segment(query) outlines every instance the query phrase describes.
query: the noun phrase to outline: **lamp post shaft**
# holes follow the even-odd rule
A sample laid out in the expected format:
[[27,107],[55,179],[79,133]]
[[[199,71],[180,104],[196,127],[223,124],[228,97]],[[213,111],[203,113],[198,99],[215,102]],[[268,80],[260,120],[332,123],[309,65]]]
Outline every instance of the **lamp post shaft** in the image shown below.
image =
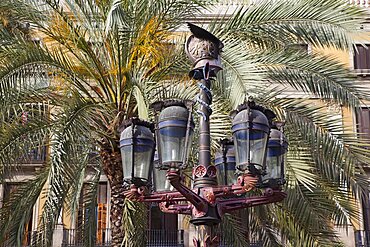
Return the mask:
[[217,37],[203,29],[188,22],[188,26],[192,34],[188,39],[186,43],[186,52],[188,56],[193,63],[193,69],[189,72],[189,76],[199,81],[200,91],[197,100],[199,104],[198,112],[201,116],[199,120],[199,158],[198,165],[194,167],[193,173],[194,177],[194,192],[203,199],[201,200],[206,202],[207,206],[202,211],[193,207],[192,214],[192,218],[190,222],[197,226],[197,236],[194,240],[194,247],[212,247],[217,246],[218,240],[216,232],[217,227],[221,220],[217,207],[213,201],[214,197],[212,191],[205,191],[206,187],[211,188],[217,185],[216,170],[215,166],[211,164],[211,149],[210,126],[210,117],[212,110],[210,106],[212,102],[212,95],[210,90],[212,81],[216,76],[217,72],[222,69],[220,61],[220,55],[223,44]]
[[[202,112],[202,116],[204,116],[200,119],[199,126],[199,130],[200,134],[199,139],[199,164],[203,165],[207,167],[211,164],[210,151],[210,113],[207,107],[206,106],[201,104],[200,107],[200,111]],[[211,103],[211,99],[208,98],[206,93],[205,91],[201,89],[199,95],[201,100],[210,107]],[[208,89],[210,89],[211,85],[211,80],[207,79],[208,80],[204,79],[200,81],[204,87]]]
[[[212,80],[208,77],[209,67],[207,63],[203,69],[203,77],[200,81],[200,87],[201,89],[198,98],[199,108],[198,112],[201,116],[199,122],[199,165],[194,168],[194,188],[197,189],[199,188],[198,192],[200,197],[204,198],[205,201],[208,201],[207,196],[201,190],[202,188],[207,187],[217,186],[216,170],[211,167],[216,168],[211,163],[211,155],[210,148],[211,144],[210,131],[210,117],[212,110],[210,106],[212,102],[212,97],[210,89]],[[197,236],[194,240],[194,247],[216,247],[218,242],[217,234],[215,230],[220,220],[216,207],[207,203],[209,205],[200,211],[198,210],[192,211],[192,218],[191,222],[196,225]]]
[[[211,79],[206,78],[201,80],[201,88],[198,100],[199,104],[199,112],[201,116],[199,122],[199,164],[206,172],[211,165],[211,153],[210,148],[211,144],[210,131],[210,121],[212,97],[210,92],[211,84]],[[209,176],[205,173],[200,176],[197,176],[200,174],[196,174],[194,184],[194,188],[200,188],[208,186],[212,186],[217,185],[217,181],[216,177]]]

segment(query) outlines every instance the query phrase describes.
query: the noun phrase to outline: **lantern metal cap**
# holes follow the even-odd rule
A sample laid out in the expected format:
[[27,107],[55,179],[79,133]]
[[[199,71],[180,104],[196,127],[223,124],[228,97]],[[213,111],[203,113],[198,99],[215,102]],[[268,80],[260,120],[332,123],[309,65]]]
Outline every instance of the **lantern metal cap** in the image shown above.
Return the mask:
[[170,106],[181,106],[187,108],[189,111],[195,103],[195,102],[191,100],[173,99],[168,99],[170,100],[158,101],[157,101],[151,104],[150,107],[152,109],[155,111],[161,111],[161,110]]
[[189,117],[189,112],[185,107],[181,106],[170,106],[172,107],[167,107],[162,110],[159,116],[159,122],[160,122],[168,120],[178,120],[187,121]]
[[[232,118],[233,128],[238,125],[240,124],[256,124],[265,126],[269,128],[273,125],[272,124],[273,120],[276,116],[274,112],[262,106],[258,105],[253,101],[248,100],[244,103],[238,106],[236,110],[232,111],[230,114],[231,120]],[[252,127],[251,125],[249,126]]]
[[[134,134],[134,137],[137,138],[145,139],[150,140],[154,142],[153,132],[147,127],[142,125],[135,125],[137,129],[136,130]],[[130,141],[126,141],[131,139],[133,137],[132,135],[132,126],[134,125],[130,125],[124,129],[125,130],[121,132],[120,139],[120,146],[128,145],[132,145]]]
[[232,138],[222,138],[224,139],[220,139],[219,143],[222,145],[234,145],[234,142]]
[[287,142],[285,135],[279,130],[275,128],[271,128],[271,129],[269,140],[282,140],[283,142]]
[[275,126],[273,126],[270,131],[269,139],[269,143],[268,146],[278,146],[282,147],[285,151],[284,151],[285,153],[288,148],[288,142],[285,136],[282,131],[278,130]]
[[[168,120],[177,120],[188,121],[189,117],[189,114],[191,114],[192,108],[194,104],[194,101],[189,100],[185,100],[171,99],[172,100],[160,101],[156,102],[152,104],[153,109],[157,110],[155,111],[160,111],[158,122],[160,122]],[[191,121],[191,127],[194,128],[194,124],[192,118]]]
[[123,122],[120,127],[120,130],[121,132],[128,127],[133,125],[137,125],[146,127],[151,130],[150,131],[154,133],[155,127],[154,123],[143,120],[140,119],[136,117],[132,117],[132,118],[125,120]]
[[264,107],[256,104],[254,101],[250,100],[247,101],[237,107],[237,109],[231,112],[230,115],[231,118],[234,118],[237,114],[238,113],[244,110],[249,108],[250,109],[257,110],[263,113],[267,118],[271,126],[273,120],[276,116],[276,114],[272,111],[271,110]]
[[233,126],[244,123],[252,122],[255,124],[259,124],[267,126],[269,126],[269,122],[268,119],[265,114],[264,115],[262,111],[252,109],[249,111],[245,109],[245,110],[240,111],[234,118],[232,124],[234,125]]

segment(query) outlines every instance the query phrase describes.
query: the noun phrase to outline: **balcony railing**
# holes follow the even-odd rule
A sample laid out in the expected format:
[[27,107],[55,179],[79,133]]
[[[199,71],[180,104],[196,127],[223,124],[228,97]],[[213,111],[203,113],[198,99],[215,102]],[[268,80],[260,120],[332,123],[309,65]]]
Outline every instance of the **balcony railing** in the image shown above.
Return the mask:
[[184,230],[180,230],[176,231],[172,230],[164,230],[150,229],[152,230],[147,230],[147,247],[157,247],[161,246],[166,247],[183,247],[184,245]]
[[[245,3],[248,1],[242,0],[221,0],[223,1],[219,1],[219,3],[221,6],[224,5],[236,5]],[[357,5],[363,7],[370,7],[370,0],[349,0],[348,2],[351,4]],[[249,4],[258,4],[263,1],[261,0],[249,0]],[[282,0],[269,0],[274,2],[281,1]]]
[[[167,230],[158,230],[152,229],[147,231],[147,247],[184,247],[184,231],[182,230],[175,231]],[[82,231],[77,230],[73,229],[64,229],[63,234],[63,238],[62,247],[82,247],[86,245]],[[111,243],[111,233],[110,229],[102,229],[97,231],[97,234],[95,240],[96,247],[109,247]]]
[[358,5],[358,6],[362,7],[366,7],[366,8],[370,7],[370,0],[349,0],[350,4]]
[[[263,243],[257,236],[250,234],[249,239],[249,247],[263,247]],[[221,240],[220,247],[233,247],[233,244],[228,243],[226,240],[221,238]]]
[[[184,230],[169,230],[155,229],[151,229],[146,231],[147,239],[147,243],[146,247],[185,247],[184,236]],[[63,240],[60,247],[82,247],[86,245],[82,231],[73,229],[63,229]],[[95,242],[95,247],[111,247],[111,229],[102,229],[97,231]],[[37,231],[29,231],[26,235],[21,246],[24,247],[29,247],[33,246],[32,243],[35,243],[37,236]],[[251,240],[250,247],[262,247],[263,245],[261,241],[254,237],[251,237],[250,242]],[[233,245],[225,242],[227,241],[221,240],[220,247],[233,247]],[[8,244],[6,242],[0,243],[0,247],[15,247]],[[358,244],[356,247],[364,247],[365,245]],[[359,236],[364,234],[362,230]],[[360,244],[364,242],[359,241]]]
[[[63,236],[62,247],[81,247],[86,246],[86,242],[85,244],[86,239],[84,236],[84,232],[80,230],[72,229],[64,229],[63,232]],[[111,233],[110,229],[99,229],[95,237],[95,241],[96,247],[109,247],[110,245],[111,237]]]
[[47,155],[47,151],[46,147],[40,147],[42,148],[37,148],[32,150],[25,154],[19,157],[17,161],[20,163],[18,164],[43,164],[46,160]]
[[25,162],[29,161],[31,163],[42,163],[46,161],[46,153],[47,155],[46,147],[40,147],[42,148],[35,149],[29,152],[28,157],[27,157]]

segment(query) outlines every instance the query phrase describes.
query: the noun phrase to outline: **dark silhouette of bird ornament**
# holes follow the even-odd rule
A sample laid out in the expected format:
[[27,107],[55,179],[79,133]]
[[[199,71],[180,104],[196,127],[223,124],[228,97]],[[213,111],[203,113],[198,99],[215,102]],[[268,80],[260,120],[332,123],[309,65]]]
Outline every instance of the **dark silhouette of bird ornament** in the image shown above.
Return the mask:
[[187,23],[188,26],[192,34],[186,41],[186,52],[189,58],[193,63],[193,69],[190,71],[189,76],[197,80],[204,79],[203,67],[208,63],[209,65],[209,77],[215,77],[217,72],[222,69],[220,58],[220,54],[224,45],[218,38],[211,33],[202,28],[195,25],[191,23]]

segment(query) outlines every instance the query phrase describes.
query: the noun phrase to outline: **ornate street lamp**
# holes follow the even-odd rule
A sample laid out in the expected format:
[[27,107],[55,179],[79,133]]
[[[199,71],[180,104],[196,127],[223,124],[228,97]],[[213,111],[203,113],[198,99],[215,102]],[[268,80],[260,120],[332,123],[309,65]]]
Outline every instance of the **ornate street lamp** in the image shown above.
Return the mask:
[[[268,117],[275,117],[271,111],[259,106],[256,106],[254,102],[250,101],[238,107],[237,113],[233,119],[232,129],[236,152],[236,161],[238,170],[243,171],[247,171],[253,175],[261,175],[265,169],[265,163],[268,139],[269,138],[270,126]],[[265,112],[271,113],[267,115]]]
[[[286,195],[281,189],[284,179],[284,166],[283,157],[287,150],[287,141],[279,130],[271,129],[275,115],[272,111],[257,105],[253,101],[249,101],[238,107],[233,116],[232,129],[233,141],[229,139],[221,141],[221,149],[216,155],[214,165],[211,160],[210,123],[212,96],[210,88],[216,74],[222,69],[220,57],[220,53],[223,46],[222,42],[205,30],[188,23],[190,29],[193,34],[186,43],[186,51],[194,66],[189,75],[194,79],[199,81],[200,92],[197,98],[199,118],[199,155],[198,164],[193,167],[193,189],[184,186],[182,172],[186,167],[194,126],[192,115],[193,102],[175,100],[156,102],[152,106],[156,120],[155,128],[158,157],[155,162],[153,185],[155,192],[149,193],[149,174],[154,154],[154,138],[149,124],[141,125],[136,121],[121,133],[121,150],[124,167],[125,181],[131,184],[130,189],[125,192],[125,196],[132,200],[158,203],[161,210],[166,213],[185,214],[191,215],[191,221],[199,230],[193,241],[195,247],[215,247],[219,244],[216,228],[225,213],[254,206],[278,202],[284,199]],[[251,196],[247,192],[257,188],[263,190],[262,195]],[[219,186],[217,180],[219,176]]]
[[154,153],[155,145],[154,138],[153,134],[154,126],[148,122],[142,121],[136,118],[133,118],[126,122],[124,127],[125,127],[120,136],[120,147],[122,159],[123,171],[124,177],[124,181],[130,184],[133,184],[140,187],[141,186],[147,185],[150,178],[152,167],[152,162]]
[[234,144],[230,139],[224,139],[222,140],[221,141],[221,147],[219,151],[215,154],[215,165],[217,168],[217,172],[218,184],[223,185],[230,185],[235,184],[237,183],[236,166],[236,162]]
[[284,156],[287,151],[288,145],[287,141],[283,133],[279,130],[275,128],[271,128],[270,135],[268,145],[267,153],[266,166],[266,174],[263,178],[263,187],[275,188],[279,187],[285,183],[284,174]]
[[187,160],[191,146],[192,137],[194,130],[194,123],[191,115],[192,103],[175,100],[167,100],[169,101],[158,102],[154,103],[153,107],[155,111],[161,110],[157,121],[158,123],[156,135],[158,142],[159,158],[162,168],[179,168],[185,166],[187,162]]
[[[193,104],[191,101],[171,100],[161,101],[153,103],[152,106],[155,112],[157,125],[156,128],[156,134],[158,155],[155,163],[154,176],[154,191],[170,191],[174,190],[170,183],[166,178],[167,169],[174,169],[185,168],[187,164],[187,160],[191,146],[191,143],[194,130],[194,124],[191,113]],[[158,112],[160,113],[158,117]]]

